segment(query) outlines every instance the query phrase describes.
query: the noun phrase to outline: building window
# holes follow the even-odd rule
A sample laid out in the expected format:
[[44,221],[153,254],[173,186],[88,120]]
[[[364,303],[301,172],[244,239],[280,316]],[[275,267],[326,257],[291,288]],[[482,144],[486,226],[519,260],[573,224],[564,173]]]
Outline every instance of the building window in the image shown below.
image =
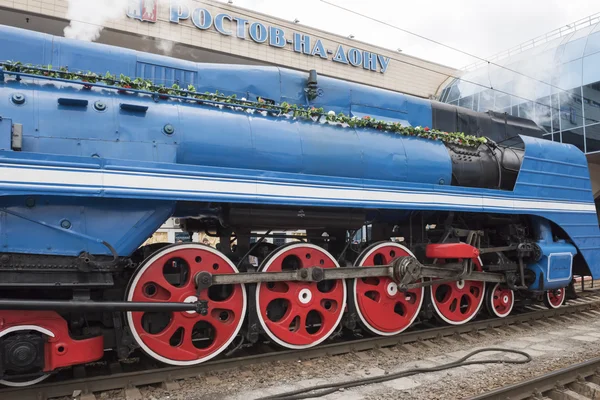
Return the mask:
[[583,128],[576,128],[574,129],[566,130],[562,131],[562,142],[565,143],[572,144],[579,148],[580,150],[584,151],[584,135]]
[[600,123],[596,123],[598,124],[588,125],[585,127],[586,149],[587,153],[600,151]]

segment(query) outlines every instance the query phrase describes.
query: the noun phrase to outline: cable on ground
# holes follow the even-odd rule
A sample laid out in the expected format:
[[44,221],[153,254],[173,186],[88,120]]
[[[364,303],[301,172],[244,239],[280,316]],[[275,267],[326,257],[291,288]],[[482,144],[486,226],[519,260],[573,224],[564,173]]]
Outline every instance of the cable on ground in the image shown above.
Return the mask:
[[[384,382],[400,378],[428,372],[437,372],[443,370],[470,365],[503,363],[506,364],[524,364],[532,361],[532,357],[524,351],[499,348],[485,348],[474,351],[455,361],[445,364],[428,368],[415,368],[391,374],[380,376],[351,380],[339,383],[322,384],[311,388],[306,388],[257,399],[258,400],[293,400],[311,398],[324,396],[335,392],[341,389],[346,389],[354,387]],[[526,358],[517,360],[507,359],[501,359],[497,358],[493,359],[466,361],[470,358],[477,354],[492,351],[496,352],[517,354]]]

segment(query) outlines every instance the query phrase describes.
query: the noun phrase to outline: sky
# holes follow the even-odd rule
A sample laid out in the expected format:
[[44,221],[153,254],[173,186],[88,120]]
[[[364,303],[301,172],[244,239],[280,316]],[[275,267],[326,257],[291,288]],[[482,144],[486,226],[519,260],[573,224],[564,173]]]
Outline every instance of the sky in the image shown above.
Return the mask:
[[[600,12],[600,4],[589,0],[412,0],[325,0],[420,35],[480,57],[485,58],[578,20]],[[385,25],[339,9],[320,0],[233,0],[235,5],[292,21],[297,18],[301,24],[345,36],[353,34],[356,40],[395,50],[401,49],[404,53],[457,68],[461,68],[479,60]]]

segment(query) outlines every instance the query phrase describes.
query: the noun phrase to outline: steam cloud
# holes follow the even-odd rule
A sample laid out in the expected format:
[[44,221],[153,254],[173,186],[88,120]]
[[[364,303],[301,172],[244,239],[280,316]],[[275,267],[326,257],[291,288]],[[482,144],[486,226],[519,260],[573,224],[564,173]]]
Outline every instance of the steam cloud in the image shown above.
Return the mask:
[[[124,18],[130,4],[140,3],[136,0],[68,0],[68,6],[67,17],[70,21],[70,25],[64,29],[64,37],[87,41],[94,41],[98,39],[107,22],[111,20]],[[173,45],[172,43],[161,43],[158,48],[168,54],[171,52]],[[169,7],[171,1],[167,0],[154,0],[161,7]]]
[[174,46],[174,42],[166,40],[159,40],[156,45],[157,48],[165,55],[171,55]]
[[69,26],[64,29],[64,37],[87,41],[94,41],[98,38],[106,23],[110,20],[122,17],[125,13],[129,4],[128,0],[98,0],[94,1],[84,0],[68,0],[68,6],[67,17],[71,21]]
[[[481,92],[480,108],[482,104],[493,105],[493,98],[490,92],[481,87],[491,87],[513,96],[513,105],[525,103],[529,101],[537,101],[543,98],[547,98],[552,93],[556,93],[548,83],[555,81],[560,74],[561,65],[557,61],[556,51],[548,51],[542,54],[531,55],[525,54],[495,62],[507,68],[491,64],[463,75],[458,83],[461,98]],[[534,111],[521,109],[521,112],[525,111],[525,115],[519,116],[532,119],[540,125],[550,125],[550,103],[547,107],[536,105],[538,109]],[[500,108],[511,106],[508,104],[500,104]],[[553,110],[555,114],[559,110]],[[553,84],[560,84],[558,81]]]

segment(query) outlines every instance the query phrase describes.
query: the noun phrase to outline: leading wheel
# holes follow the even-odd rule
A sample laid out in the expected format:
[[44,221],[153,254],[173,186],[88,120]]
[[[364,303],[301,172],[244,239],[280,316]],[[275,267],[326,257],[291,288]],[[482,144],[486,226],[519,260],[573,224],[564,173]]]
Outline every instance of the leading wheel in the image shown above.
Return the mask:
[[554,309],[558,308],[563,305],[566,296],[566,292],[565,288],[555,289],[546,291],[543,298],[545,305],[549,308]]
[[513,308],[515,300],[514,291],[506,287],[502,287],[500,283],[492,284],[494,283],[488,285],[488,289],[486,295],[486,307],[489,314],[499,318],[503,318],[509,315]]
[[[422,306],[424,295],[424,287],[402,292],[398,291],[397,284],[389,277],[366,278],[354,279],[351,300],[364,327],[375,334],[385,336],[395,335],[405,330],[414,322]],[[355,266],[365,266],[388,265],[395,259],[402,256],[415,256],[405,247],[395,242],[382,242],[373,244],[363,251],[355,262]]]
[[[346,283],[342,279],[317,282],[280,282],[258,283],[256,291],[256,301],[258,318],[267,336],[281,346],[293,349],[303,349],[315,346],[327,339],[335,330],[341,320],[346,304]],[[323,268],[340,268],[333,255],[316,245],[304,243],[294,243],[280,247],[265,259],[260,267],[260,272],[276,272],[297,270],[317,266]]]
[[[167,364],[182,366],[198,364],[216,356],[226,349],[240,330],[244,319],[247,303],[246,293],[244,285],[215,285],[201,292],[200,300],[208,300],[208,313],[205,317],[193,311],[173,312],[126,312],[129,326],[138,345],[151,357]],[[222,274],[230,274],[239,272],[234,264],[218,251],[207,246],[192,243],[170,246],[159,251],[143,262],[133,276],[126,293],[127,301],[152,302],[197,302],[194,278],[197,273],[203,271]]]

